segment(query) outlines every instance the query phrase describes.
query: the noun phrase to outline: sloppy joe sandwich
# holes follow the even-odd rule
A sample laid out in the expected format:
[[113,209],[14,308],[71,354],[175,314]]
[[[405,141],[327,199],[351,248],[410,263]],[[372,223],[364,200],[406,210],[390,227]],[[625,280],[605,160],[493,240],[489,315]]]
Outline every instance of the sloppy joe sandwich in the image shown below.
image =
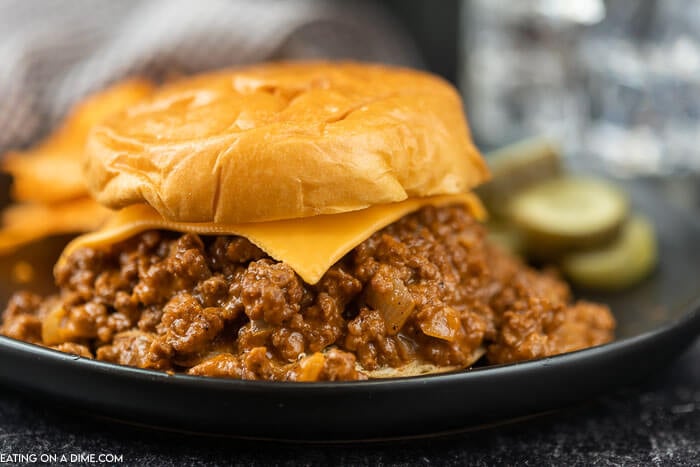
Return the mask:
[[358,63],[270,63],[191,77],[163,86],[151,95],[92,128],[85,147],[84,180],[94,199],[115,212],[101,229],[77,238],[68,245],[54,270],[58,293],[45,299],[22,291],[13,297],[3,315],[2,334],[91,358],[144,368],[206,376],[291,381],[347,380],[418,375],[468,368],[477,362],[504,363],[542,357],[605,343],[613,338],[614,320],[606,306],[572,299],[567,285],[552,273],[540,273],[488,243],[481,221],[486,215],[477,197],[469,191],[488,179],[486,164],[471,140],[458,92],[441,78],[419,71]]

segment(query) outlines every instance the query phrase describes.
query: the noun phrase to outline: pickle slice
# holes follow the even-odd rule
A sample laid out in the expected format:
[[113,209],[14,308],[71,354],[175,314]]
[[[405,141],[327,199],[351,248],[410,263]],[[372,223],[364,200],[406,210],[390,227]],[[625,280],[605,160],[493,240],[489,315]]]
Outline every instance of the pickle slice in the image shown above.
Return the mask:
[[476,190],[490,213],[497,217],[506,217],[509,199],[520,191],[537,183],[560,175],[562,171],[560,148],[552,141],[543,137],[539,137],[522,141],[497,150],[486,155],[486,159],[493,178],[487,183]]
[[528,253],[537,258],[549,258],[571,250],[596,247],[610,241],[616,237],[628,213],[628,203],[626,195],[615,186],[602,180],[583,178],[564,177],[543,182],[529,188],[513,198],[509,206],[510,215],[515,224],[521,229],[527,246]]
[[618,290],[633,285],[647,276],[653,269],[657,262],[657,247],[654,229],[649,220],[641,216],[633,216],[623,227],[618,238],[611,244],[595,250],[572,253],[563,259],[561,265],[563,272],[576,284],[587,288],[605,290]]

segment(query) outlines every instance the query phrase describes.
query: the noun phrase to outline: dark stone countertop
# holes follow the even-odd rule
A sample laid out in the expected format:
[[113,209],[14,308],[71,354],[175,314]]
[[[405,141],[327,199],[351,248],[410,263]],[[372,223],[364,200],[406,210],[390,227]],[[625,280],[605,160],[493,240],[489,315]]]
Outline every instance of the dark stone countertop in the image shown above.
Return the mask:
[[605,397],[551,414],[513,424],[437,438],[372,444],[328,445],[283,444],[202,437],[150,431],[93,419],[49,406],[7,389],[0,389],[0,462],[3,455],[35,453],[73,454],[84,452],[121,454],[126,465],[156,465],[161,466],[213,464],[274,465],[516,465],[700,465],[700,339],[667,369],[636,387],[622,389]]

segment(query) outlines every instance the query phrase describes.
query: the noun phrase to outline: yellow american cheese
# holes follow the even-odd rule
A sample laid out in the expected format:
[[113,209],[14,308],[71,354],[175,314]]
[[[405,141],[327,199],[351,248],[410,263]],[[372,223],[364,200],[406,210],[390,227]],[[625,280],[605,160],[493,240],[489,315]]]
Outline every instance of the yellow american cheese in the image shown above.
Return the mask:
[[450,204],[464,204],[477,219],[485,218],[485,210],[476,196],[470,193],[452,195],[441,195],[423,198],[415,198],[396,203],[375,206],[352,212],[266,222],[224,225],[211,223],[185,223],[166,220],[148,205],[133,205],[118,212],[101,230],[78,237],[65,248],[60,261],[64,261],[69,254],[79,247],[98,247],[115,243],[147,230],[158,229],[201,234],[222,235],[236,235],[245,237],[272,257],[287,264],[296,271],[303,280],[310,284],[316,284],[329,268],[351,250],[379,230],[407,214],[427,205],[443,206]]

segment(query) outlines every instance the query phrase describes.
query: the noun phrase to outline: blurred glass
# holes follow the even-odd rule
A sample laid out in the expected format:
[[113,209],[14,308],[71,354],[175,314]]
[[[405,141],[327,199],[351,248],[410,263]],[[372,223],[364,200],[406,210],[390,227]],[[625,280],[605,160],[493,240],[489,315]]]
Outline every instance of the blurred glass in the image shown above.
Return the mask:
[[483,148],[494,147],[533,134],[549,135],[561,141],[571,161],[618,176],[700,174],[700,38],[700,1],[688,0],[464,0],[462,7],[462,25],[464,50],[461,82],[466,98],[470,122],[476,138]]

